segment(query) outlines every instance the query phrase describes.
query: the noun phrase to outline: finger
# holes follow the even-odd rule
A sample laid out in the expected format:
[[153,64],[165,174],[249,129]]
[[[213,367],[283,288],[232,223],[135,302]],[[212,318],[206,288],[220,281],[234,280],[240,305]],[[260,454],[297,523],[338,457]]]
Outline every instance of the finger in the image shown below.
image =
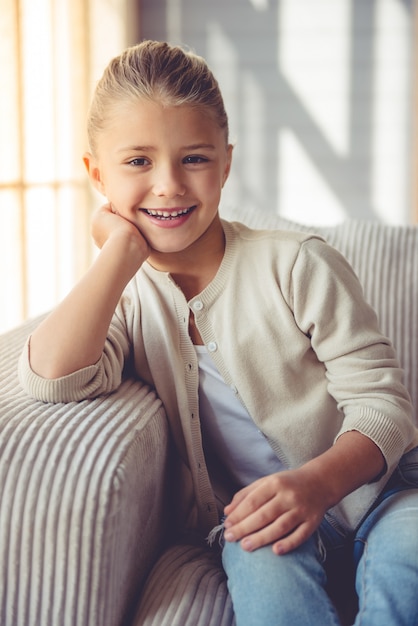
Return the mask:
[[[235,494],[231,503],[235,509],[243,503],[249,506],[253,506],[256,508],[261,503],[272,497],[276,492],[276,490],[271,488],[271,486],[266,478],[262,478],[245,487]],[[268,492],[268,496],[264,495]],[[270,475],[268,478],[271,479]]]
[[297,548],[310,538],[311,535],[315,532],[316,528],[307,523],[303,523],[286,536],[275,542],[272,547],[274,553],[280,556],[289,553]]
[[[302,520],[298,517],[296,513],[291,510],[280,515],[275,515],[267,522],[266,516],[263,521],[261,515],[258,520],[259,526],[255,528],[257,523],[254,519],[254,528],[249,532],[236,538],[237,541],[241,539],[241,545],[245,551],[252,551],[266,545],[272,544],[285,537],[295,530],[298,527]],[[234,527],[231,532],[238,535],[239,531]]]
[[233,498],[229,504],[225,506],[224,511],[225,514],[228,515],[237,508],[237,507],[245,498],[250,490],[249,488],[243,488],[234,495]]
[[277,494],[276,489],[271,488],[265,483],[253,483],[253,484],[237,493],[229,506],[224,509],[227,516],[225,523],[225,527],[227,528],[240,522],[272,500]]
[[[228,541],[238,541],[248,536],[259,532],[277,522],[286,512],[281,506],[277,499],[266,503],[252,511],[247,512],[246,514],[236,520],[230,519],[234,516],[229,516],[225,521],[225,539]],[[280,532],[286,532],[292,528],[285,517],[282,521],[284,524],[284,530]],[[277,534],[273,537],[268,537],[267,543],[280,537],[282,534]]]

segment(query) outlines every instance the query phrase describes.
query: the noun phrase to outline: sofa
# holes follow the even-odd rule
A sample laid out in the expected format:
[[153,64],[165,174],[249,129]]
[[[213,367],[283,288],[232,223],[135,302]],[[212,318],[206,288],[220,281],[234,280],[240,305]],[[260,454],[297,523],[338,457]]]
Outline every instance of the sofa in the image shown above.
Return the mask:
[[[162,404],[153,390],[128,376],[116,392],[106,397],[69,404],[45,404],[28,397],[19,386],[16,365],[25,340],[41,319],[36,317],[0,336],[0,625],[5,626],[233,626],[234,620],[231,603],[217,553],[209,551],[201,542],[186,538],[174,540],[170,535],[172,471],[175,455]],[[315,228],[294,223],[267,212],[224,209],[221,216],[259,228],[289,228],[319,233],[344,254],[357,272],[368,300],[378,312],[383,332],[392,340],[404,370],[405,380],[415,407],[418,399],[418,228],[411,226],[393,226],[358,220],[348,220],[336,226]]]

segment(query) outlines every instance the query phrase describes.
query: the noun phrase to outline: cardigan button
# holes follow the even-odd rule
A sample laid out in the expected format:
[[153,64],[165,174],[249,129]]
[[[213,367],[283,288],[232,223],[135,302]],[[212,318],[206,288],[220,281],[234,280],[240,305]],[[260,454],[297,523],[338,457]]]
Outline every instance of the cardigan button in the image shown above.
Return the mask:
[[209,352],[215,352],[217,349],[217,343],[215,341],[211,341],[207,344],[207,348]]
[[197,311],[201,311],[203,308],[203,302],[200,300],[196,300],[192,305],[194,310]]

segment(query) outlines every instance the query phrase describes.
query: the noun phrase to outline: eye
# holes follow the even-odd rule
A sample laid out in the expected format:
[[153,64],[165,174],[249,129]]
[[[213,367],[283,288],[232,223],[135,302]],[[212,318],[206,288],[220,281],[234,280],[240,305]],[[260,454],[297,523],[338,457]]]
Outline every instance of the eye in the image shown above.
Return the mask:
[[144,157],[137,157],[128,161],[128,165],[135,167],[142,167],[146,166],[150,164],[149,160]]
[[206,163],[210,160],[208,158],[200,155],[189,155],[183,159],[183,163],[188,164],[199,164]]

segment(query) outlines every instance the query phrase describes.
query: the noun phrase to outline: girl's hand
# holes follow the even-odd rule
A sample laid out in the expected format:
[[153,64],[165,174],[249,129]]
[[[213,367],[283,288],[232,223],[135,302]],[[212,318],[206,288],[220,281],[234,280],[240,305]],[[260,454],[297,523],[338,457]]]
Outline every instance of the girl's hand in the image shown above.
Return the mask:
[[319,526],[329,505],[325,496],[327,490],[302,467],[296,470],[284,471],[261,478],[237,493],[231,502],[225,509],[225,541],[241,541],[242,548],[248,552],[271,543],[275,554],[284,554],[296,548],[309,538]]
[[285,471],[262,478],[237,493],[230,504],[225,509],[225,538],[228,542],[241,540],[242,547],[248,552],[272,543],[275,554],[284,554],[296,548],[308,539],[319,526],[327,510],[357,488],[381,476],[386,469],[385,459],[379,447],[368,437],[357,431],[344,432],[328,450],[294,470]]
[[93,213],[91,230],[94,241],[99,248],[102,248],[109,239],[113,237],[126,237],[127,242],[134,243],[137,247],[144,261],[149,256],[150,250],[148,243],[137,227],[131,222],[120,215],[112,208],[111,204],[107,204],[98,209]]

